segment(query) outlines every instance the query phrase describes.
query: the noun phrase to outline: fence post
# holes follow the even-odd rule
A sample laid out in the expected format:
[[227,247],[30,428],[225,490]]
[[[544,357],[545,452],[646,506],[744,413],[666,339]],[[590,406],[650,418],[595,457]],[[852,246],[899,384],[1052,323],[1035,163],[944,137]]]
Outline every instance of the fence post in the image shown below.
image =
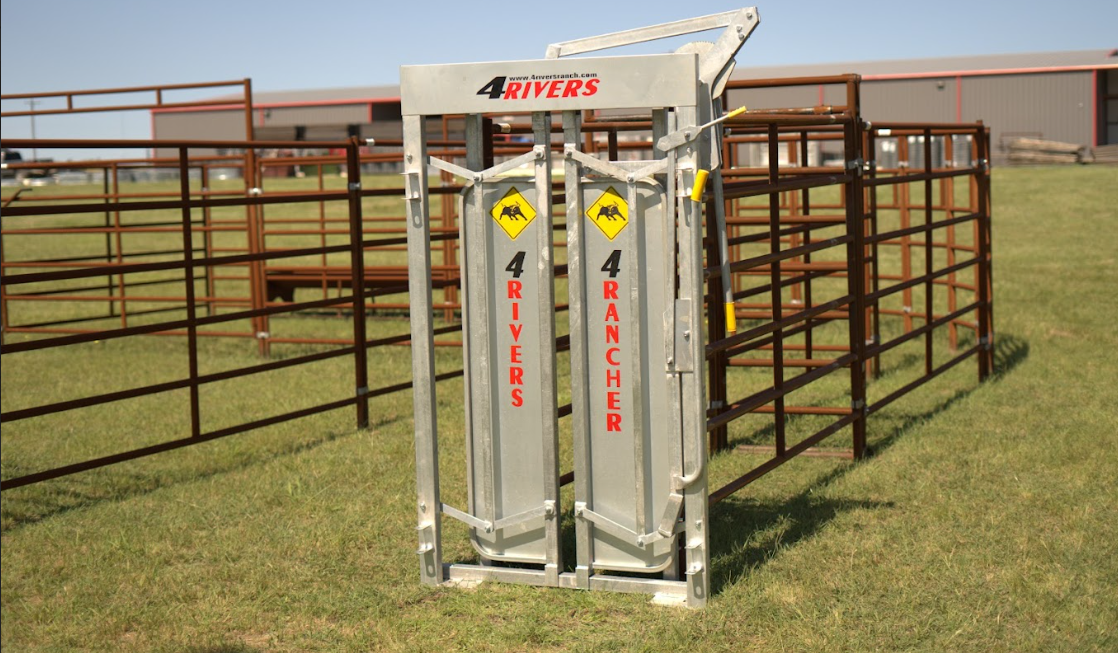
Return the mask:
[[197,319],[195,303],[195,281],[193,257],[193,240],[188,159],[188,149],[180,146],[179,154],[180,198],[182,217],[183,265],[187,319],[188,323],[187,327],[191,429],[191,436],[197,439],[201,434],[200,423],[197,338]]
[[861,127],[861,118],[855,115],[844,129],[845,163],[850,178],[845,187],[845,205],[847,234],[850,238],[847,245],[847,268],[848,292],[851,298],[848,308],[848,322],[849,346],[853,359],[850,364],[851,404],[853,415],[852,428],[853,432],[852,443],[854,458],[859,459],[866,455],[866,424],[865,339],[864,331],[866,323],[864,275],[865,271],[865,241],[866,215],[863,207],[864,191]]
[[980,270],[978,288],[980,305],[978,330],[980,347],[978,356],[979,362],[979,381],[985,380],[992,373],[994,360],[992,290],[991,234],[990,195],[989,133],[980,120],[975,136],[978,147],[978,159],[976,163],[979,168],[977,178],[979,219],[978,265]]
[[354,351],[357,427],[363,430],[369,426],[369,413],[367,363],[364,269],[363,223],[359,150],[360,142],[356,137],[351,137],[347,145],[347,175],[349,231],[351,266],[351,281],[353,300]]

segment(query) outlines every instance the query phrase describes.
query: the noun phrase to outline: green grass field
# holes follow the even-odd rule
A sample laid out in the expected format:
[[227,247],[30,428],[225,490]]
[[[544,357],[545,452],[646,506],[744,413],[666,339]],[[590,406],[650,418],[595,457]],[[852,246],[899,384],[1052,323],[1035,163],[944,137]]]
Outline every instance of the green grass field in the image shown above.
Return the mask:
[[[472,590],[422,587],[417,569],[410,392],[374,400],[370,430],[355,431],[353,410],[341,410],[142,460],[2,493],[2,645],[5,651],[264,651],[465,650],[1002,651],[1112,651],[1118,649],[1118,353],[1114,297],[1117,284],[1118,169],[1102,167],[996,169],[993,184],[997,375],[979,387],[971,360],[872,417],[868,427],[875,456],[859,464],[831,459],[797,459],[712,509],[713,596],[705,611],[654,607],[646,596],[563,591],[488,583]],[[131,338],[3,357],[3,411],[180,377],[186,373],[186,343],[177,338]],[[1,463],[3,477],[181,436],[187,423],[185,391],[4,425]],[[205,388],[203,421],[210,429],[337,398],[352,390],[352,362],[338,359]],[[464,505],[460,379],[439,384],[444,501]],[[203,372],[258,363],[252,342],[232,339],[203,340]],[[373,384],[384,385],[410,377],[407,348],[380,349],[370,367]],[[716,488],[764,459],[725,452],[711,461],[711,485]],[[919,365],[898,353],[870,394],[878,397],[915,376]],[[287,334],[332,329],[344,336],[349,321],[323,316],[274,320]],[[464,526],[448,522],[443,532],[447,561],[471,560]],[[406,318],[386,316],[371,323],[370,334],[404,333]],[[748,419],[731,431],[731,442],[764,441]],[[460,366],[458,350],[439,349],[439,371]],[[812,388],[823,399],[841,402],[841,385]],[[285,346],[279,357],[313,350],[307,346]]]

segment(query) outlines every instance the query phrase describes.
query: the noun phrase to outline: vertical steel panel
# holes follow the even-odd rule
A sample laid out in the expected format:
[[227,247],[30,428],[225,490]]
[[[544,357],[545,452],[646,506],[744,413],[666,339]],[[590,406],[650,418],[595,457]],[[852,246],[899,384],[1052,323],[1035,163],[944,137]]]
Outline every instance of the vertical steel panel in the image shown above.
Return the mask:
[[[642,536],[653,530],[652,518],[664,514],[670,489],[670,462],[667,454],[671,420],[667,414],[668,388],[663,359],[666,338],[673,337],[673,332],[662,327],[666,302],[664,261],[667,245],[661,227],[667,199],[661,186],[648,179],[628,184],[613,180],[583,180],[583,205],[591,207],[610,189],[628,196],[628,224],[612,240],[584,214],[585,259],[589,421],[590,473],[593,501],[586,501],[588,508]],[[594,568],[634,571],[657,571],[669,565],[674,551],[668,539],[643,546],[594,528]]]
[[[555,440],[554,337],[550,324],[553,302],[545,303],[552,281],[550,253],[540,250],[541,230],[550,241],[550,221],[543,205],[551,206],[546,194],[541,202],[532,176],[489,182],[466,189],[464,204],[469,264],[465,272],[471,295],[468,337],[471,355],[465,362],[471,385],[472,481],[475,499],[470,512],[481,519],[493,522],[544,506],[545,486],[557,485],[558,468],[544,469],[545,440]],[[517,525],[487,533],[473,528],[472,539],[480,554],[492,559],[538,563],[548,563],[543,515]],[[515,193],[532,208],[533,217],[514,238],[504,231],[489,213],[509,193]]]

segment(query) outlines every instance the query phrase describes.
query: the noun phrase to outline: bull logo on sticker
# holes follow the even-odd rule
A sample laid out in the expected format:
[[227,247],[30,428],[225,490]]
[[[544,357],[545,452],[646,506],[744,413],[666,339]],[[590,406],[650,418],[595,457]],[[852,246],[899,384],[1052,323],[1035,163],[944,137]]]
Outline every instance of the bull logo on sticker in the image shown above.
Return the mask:
[[510,187],[503,197],[490,209],[491,216],[497,224],[508,235],[510,239],[515,240],[536,217],[536,211],[523,195],[514,187]]
[[627,226],[629,219],[629,208],[627,203],[611,185],[586,211],[586,215],[602,232],[610,241],[614,240],[621,231]]
[[506,205],[501,207],[501,218],[507,218],[510,220],[515,220],[520,219],[527,220],[527,219],[519,204],[513,204],[511,205]]

